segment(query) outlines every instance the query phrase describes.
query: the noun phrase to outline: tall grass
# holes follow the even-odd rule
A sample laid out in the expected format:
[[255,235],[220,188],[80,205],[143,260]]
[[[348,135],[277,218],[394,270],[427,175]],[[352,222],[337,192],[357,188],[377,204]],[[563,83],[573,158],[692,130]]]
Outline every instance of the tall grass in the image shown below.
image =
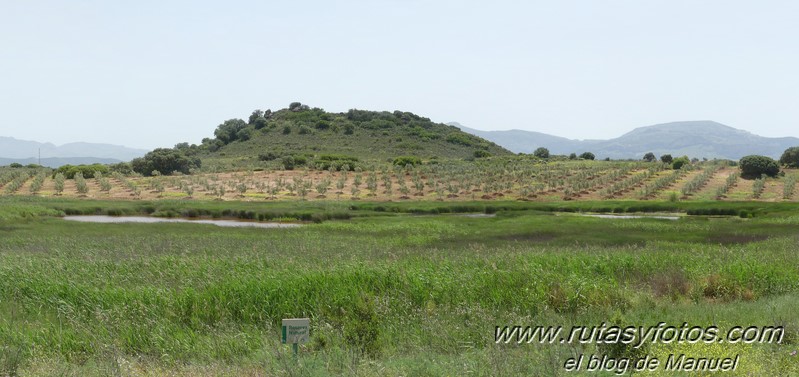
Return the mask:
[[[281,318],[306,316],[312,319],[312,340],[302,348],[302,367],[317,374],[353,374],[363,371],[403,374],[459,374],[496,356],[503,359],[494,369],[506,373],[552,374],[561,368],[545,369],[542,365],[560,365],[570,351],[595,352],[594,345],[500,348],[493,343],[493,326],[511,324],[597,324],[620,312],[630,324],[650,324],[655,310],[664,319],[709,324],[709,312],[730,311],[721,318],[752,323],[782,321],[796,329],[797,321],[787,310],[745,305],[751,300],[777,300],[784,296],[795,302],[799,288],[799,256],[794,252],[796,217],[773,214],[754,219],[610,220],[536,212],[500,211],[495,218],[471,218],[459,216],[391,216],[360,218],[282,230],[231,229],[189,224],[74,224],[44,217],[6,231],[8,236],[0,238],[0,339],[20,369],[53,359],[72,366],[86,365],[88,360],[139,360],[152,368],[181,368],[187,365],[250,365],[253,373],[288,374],[290,365],[282,365],[278,331]],[[746,361],[773,372],[781,370],[765,361],[787,358],[787,346],[743,351]],[[19,201],[15,205],[33,207],[40,201]],[[302,202],[294,210],[320,205]],[[257,360],[271,360],[275,365],[267,368]],[[418,360],[428,360],[429,366],[419,367]],[[656,345],[650,352],[665,352]]]

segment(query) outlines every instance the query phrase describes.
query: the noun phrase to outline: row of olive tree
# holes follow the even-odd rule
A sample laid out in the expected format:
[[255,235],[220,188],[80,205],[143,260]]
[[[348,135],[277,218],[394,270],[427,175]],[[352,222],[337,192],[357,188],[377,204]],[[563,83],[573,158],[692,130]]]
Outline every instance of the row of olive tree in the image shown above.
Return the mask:
[[[750,155],[741,158],[739,162],[742,177],[747,178],[757,178],[763,175],[772,176],[776,176],[780,170],[780,165],[790,168],[799,168],[799,147],[791,147],[785,150],[778,162],[769,157],[760,155]],[[667,164],[671,164],[673,169],[679,169],[692,161],[686,156],[674,159],[671,154],[665,154],[660,157],[660,161]],[[654,153],[650,152],[643,155],[643,160],[649,162],[656,162],[656,157]]]
[[[578,156],[576,153],[571,153],[568,158],[573,160],[578,158],[586,160],[595,160],[595,155],[591,152],[584,152]],[[533,155],[539,158],[544,159],[548,159],[550,156],[550,152],[547,148],[543,147],[538,147],[533,153]]]

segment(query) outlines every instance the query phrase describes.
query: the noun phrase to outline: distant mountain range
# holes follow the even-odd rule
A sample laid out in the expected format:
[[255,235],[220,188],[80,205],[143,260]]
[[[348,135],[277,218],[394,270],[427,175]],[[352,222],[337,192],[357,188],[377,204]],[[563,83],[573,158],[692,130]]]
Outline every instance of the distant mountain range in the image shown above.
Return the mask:
[[[92,164],[96,163],[103,164],[109,164],[123,162],[118,159],[99,158],[89,157],[69,157],[63,158],[57,157],[41,158],[41,165],[53,168],[56,168],[65,165],[69,165]],[[37,158],[18,159],[0,158],[0,166],[6,166],[14,163],[18,163],[24,165],[35,164],[39,164],[39,159]]]
[[581,153],[587,151],[594,153],[597,158],[626,159],[639,159],[649,151],[658,156],[667,154],[700,158],[719,158],[736,160],[747,155],[756,154],[779,158],[786,148],[799,145],[799,138],[792,137],[770,138],[757,135],[712,121],[682,121],[637,128],[617,138],[606,140],[574,140],[537,132],[518,130],[496,131],[484,131],[468,128],[454,122],[448,124],[458,127],[464,131],[486,139],[517,153],[532,153],[537,147],[545,147],[553,154]]
[[[492,154],[508,153],[504,148],[515,153],[532,153],[537,147],[545,147],[553,154],[566,155],[572,153],[593,152],[598,159],[641,159],[645,153],[651,152],[658,156],[665,154],[703,158],[720,158],[737,160],[746,155],[757,154],[778,158],[786,148],[799,145],[799,138],[791,137],[772,138],[760,136],[711,121],[682,121],[637,128],[619,137],[607,140],[576,140],[525,130],[485,131],[469,128],[455,122],[447,123],[465,132],[482,138],[496,144],[490,144]],[[43,143],[0,136],[0,166],[17,162],[25,165],[39,162],[40,151],[42,165],[56,167],[68,164],[112,163],[131,160],[146,154],[147,150],[107,144],[77,142],[57,146],[51,143]],[[364,145],[380,145],[380,151],[392,145],[394,139],[400,140],[396,135],[385,140],[375,140],[375,132],[367,133],[367,129],[348,138],[365,137]],[[461,143],[472,142],[467,139],[457,139],[458,130],[442,126],[438,128],[429,125],[428,132],[439,132],[445,134],[447,140],[452,139]],[[326,151],[343,153],[340,149],[352,154],[358,150],[352,145],[336,148],[331,147],[331,141],[326,144]],[[461,145],[445,142],[435,150],[441,151]],[[403,151],[403,144],[399,143],[391,155],[400,155]],[[301,144],[292,145],[291,152],[302,151]],[[443,154],[470,154],[473,148],[467,150]],[[370,117],[385,114],[373,112],[362,112]],[[302,140],[307,138],[291,134],[295,139]],[[248,142],[254,143],[262,138],[255,137]],[[281,140],[281,146],[285,148],[287,143]],[[276,139],[270,135],[269,140]]]
[[76,142],[57,146],[51,143],[42,143],[34,141],[19,140],[11,137],[0,137],[0,165],[7,165],[15,162],[23,164],[38,163],[40,152],[42,166],[56,167],[67,164],[98,163],[108,163],[128,161],[146,154],[147,150],[108,144]]

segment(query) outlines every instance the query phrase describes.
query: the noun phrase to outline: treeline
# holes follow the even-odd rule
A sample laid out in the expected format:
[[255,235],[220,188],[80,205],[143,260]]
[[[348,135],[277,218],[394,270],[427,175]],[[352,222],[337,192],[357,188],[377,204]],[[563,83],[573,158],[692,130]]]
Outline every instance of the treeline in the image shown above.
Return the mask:
[[99,164],[64,165],[54,170],[51,176],[62,175],[67,179],[74,179],[77,175],[89,179],[114,173],[120,173],[124,175],[129,175],[135,173],[145,176],[170,175],[177,174],[188,174],[201,167],[201,161],[196,155],[196,145],[194,151],[186,145],[179,145],[174,148],[160,148],[147,153],[144,157],[133,159],[130,163],[124,162],[105,165]]
[[[739,161],[723,160],[718,160],[730,166],[739,166],[741,171],[741,177],[749,179],[757,179],[763,177],[774,177],[781,173],[779,168],[782,166],[788,168],[799,168],[799,147],[791,147],[786,149],[778,161],[766,156],[758,155],[751,155],[742,157]],[[686,156],[674,158],[671,154],[663,154],[659,159],[662,164],[667,165],[672,169],[678,170],[696,163],[700,160],[696,158],[690,159]],[[549,159],[555,157],[563,159],[563,156],[551,156],[549,150],[543,147],[539,147],[533,153],[534,156],[543,159]],[[595,155],[590,152],[585,152],[578,156],[574,152],[567,157],[571,160],[579,159],[586,160],[595,160]],[[654,153],[650,152],[643,155],[642,161],[655,162],[659,160]]]
[[261,161],[278,161],[284,170],[293,170],[296,168],[305,166],[312,167],[316,170],[341,171],[349,171],[362,170],[366,168],[358,157],[338,154],[325,154],[321,155],[303,154],[293,154],[279,155],[273,151],[259,154],[258,159]]
[[194,170],[200,168],[202,163],[198,155],[199,151],[197,146],[191,146],[186,143],[181,143],[172,148],[162,148],[156,149],[148,153],[143,157],[134,159],[130,163],[131,170],[136,172],[145,176],[170,175],[177,173],[184,174],[189,174]]
[[[54,177],[59,174],[61,174],[67,179],[74,179],[76,175],[80,174],[85,178],[94,178],[99,173],[104,175],[112,172],[111,165],[106,165],[97,163],[86,165],[87,164],[75,165],[64,165],[54,170],[52,176]],[[114,164],[117,169],[123,165],[118,164]]]

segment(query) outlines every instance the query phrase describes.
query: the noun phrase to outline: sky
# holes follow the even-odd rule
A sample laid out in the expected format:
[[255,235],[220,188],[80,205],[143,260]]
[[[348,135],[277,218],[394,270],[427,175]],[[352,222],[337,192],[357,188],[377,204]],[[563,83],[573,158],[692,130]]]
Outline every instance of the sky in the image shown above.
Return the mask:
[[295,101],[337,113],[353,108],[382,111],[406,110],[439,122],[455,122],[481,130],[523,129],[576,139],[605,139],[617,137],[637,127],[682,120],[713,120],[767,137],[799,136],[799,21],[799,1],[679,0],[426,1],[416,0],[311,1],[183,1],[28,0],[0,2],[0,136],[60,144],[78,141],[110,143],[149,149],[185,142],[198,143],[227,118],[247,118],[253,109],[280,109]]

